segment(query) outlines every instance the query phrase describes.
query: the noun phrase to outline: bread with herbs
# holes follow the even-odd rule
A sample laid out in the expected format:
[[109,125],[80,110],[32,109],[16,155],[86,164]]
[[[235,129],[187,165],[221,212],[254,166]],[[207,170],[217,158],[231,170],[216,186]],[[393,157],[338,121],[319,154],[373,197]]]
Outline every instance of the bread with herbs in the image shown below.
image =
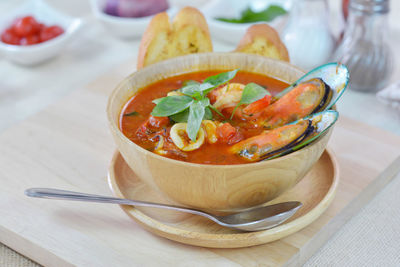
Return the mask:
[[194,8],[190,7],[185,7],[177,14],[171,24],[167,13],[163,12],[156,15],[151,21],[143,35],[139,49],[138,61],[137,68],[139,69],[143,67],[166,59],[193,53],[212,52],[212,43],[207,23],[201,12]]
[[289,62],[289,55],[286,46],[284,45],[275,29],[271,27],[266,24],[256,24],[249,27],[245,34],[239,43],[235,51],[236,52],[240,52],[252,54],[256,54],[264,56]]

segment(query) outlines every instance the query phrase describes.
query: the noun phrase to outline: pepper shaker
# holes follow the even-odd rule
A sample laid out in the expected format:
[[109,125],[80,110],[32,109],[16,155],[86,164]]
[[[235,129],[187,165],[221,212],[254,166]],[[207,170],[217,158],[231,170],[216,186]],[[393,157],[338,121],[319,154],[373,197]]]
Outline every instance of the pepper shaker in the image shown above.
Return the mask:
[[387,43],[388,32],[387,17],[389,10],[389,0],[350,0],[349,7],[349,13],[343,38],[336,50],[333,56],[333,60],[341,62],[347,66],[351,74],[350,89],[365,92],[375,92],[383,88],[389,80],[393,63],[390,49]]

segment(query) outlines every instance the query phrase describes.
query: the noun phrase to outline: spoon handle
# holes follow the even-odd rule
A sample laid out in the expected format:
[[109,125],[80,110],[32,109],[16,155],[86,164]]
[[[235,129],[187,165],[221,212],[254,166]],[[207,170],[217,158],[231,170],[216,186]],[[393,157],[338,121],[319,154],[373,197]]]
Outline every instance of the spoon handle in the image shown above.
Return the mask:
[[66,200],[81,201],[103,203],[109,203],[127,205],[149,207],[160,208],[174,210],[193,214],[203,216],[215,221],[214,217],[208,214],[201,211],[177,206],[143,201],[124,199],[112,197],[96,195],[70,191],[48,188],[32,188],[25,190],[25,195],[32,197],[51,199],[61,199]]

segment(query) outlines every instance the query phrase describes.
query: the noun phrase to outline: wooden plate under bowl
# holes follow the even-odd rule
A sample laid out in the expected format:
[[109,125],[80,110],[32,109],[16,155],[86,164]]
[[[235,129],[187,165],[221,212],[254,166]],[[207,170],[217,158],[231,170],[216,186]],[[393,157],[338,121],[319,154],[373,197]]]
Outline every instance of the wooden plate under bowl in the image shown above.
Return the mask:
[[[280,226],[267,230],[255,232],[242,232],[222,227],[203,217],[178,212],[152,208],[138,208],[122,205],[121,208],[131,217],[149,231],[160,236],[179,242],[197,246],[217,248],[233,248],[246,247],[263,244],[283,238],[304,228],[318,218],[327,208],[333,199],[337,188],[339,177],[339,170],[335,157],[329,149],[324,151],[321,157],[306,176],[293,188],[267,204],[296,200],[303,202],[303,207],[289,220]],[[109,186],[117,197],[177,205],[163,197],[160,193],[156,192],[139,180],[126,163],[120,153],[116,152],[112,160],[109,170]]]

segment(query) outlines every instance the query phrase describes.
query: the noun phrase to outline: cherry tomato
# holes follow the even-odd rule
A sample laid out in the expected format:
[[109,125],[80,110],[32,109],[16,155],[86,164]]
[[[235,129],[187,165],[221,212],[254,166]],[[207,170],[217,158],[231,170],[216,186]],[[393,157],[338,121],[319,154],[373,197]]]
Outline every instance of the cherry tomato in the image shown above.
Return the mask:
[[43,23],[39,23],[39,33],[46,27]]
[[140,126],[136,132],[136,136],[141,139],[145,140],[145,139],[149,138],[150,135],[158,131],[163,127],[167,126],[170,122],[168,117],[155,117],[151,115],[150,115],[148,119]]
[[34,34],[32,35],[31,35],[24,37],[20,40],[20,45],[31,45],[40,43],[40,38],[39,34]]
[[12,28],[7,28],[1,35],[1,41],[5,43],[14,45],[18,45],[20,44],[20,40],[21,38],[15,34]]
[[238,142],[242,140],[243,139],[243,135],[234,127],[229,123],[224,123],[217,128],[217,134],[219,138],[219,139],[222,143],[226,143],[230,145]]
[[15,21],[13,25],[13,29],[16,34],[21,37],[25,37],[37,33],[40,29],[39,23],[31,16],[25,16],[27,17],[20,18]]
[[54,38],[58,36],[64,32],[64,31],[61,27],[54,25],[56,26],[45,27],[45,28],[41,30],[40,34],[40,38],[41,42],[43,42]]
[[48,27],[42,23],[37,22],[33,16],[27,16],[16,19],[11,26],[1,33],[1,41],[8,44],[19,45],[30,45],[39,43],[56,37],[64,32],[62,28],[56,25]]
[[159,128],[166,126],[169,124],[169,118],[167,117],[158,117],[150,116],[148,120],[149,125],[153,127],[158,129]]

